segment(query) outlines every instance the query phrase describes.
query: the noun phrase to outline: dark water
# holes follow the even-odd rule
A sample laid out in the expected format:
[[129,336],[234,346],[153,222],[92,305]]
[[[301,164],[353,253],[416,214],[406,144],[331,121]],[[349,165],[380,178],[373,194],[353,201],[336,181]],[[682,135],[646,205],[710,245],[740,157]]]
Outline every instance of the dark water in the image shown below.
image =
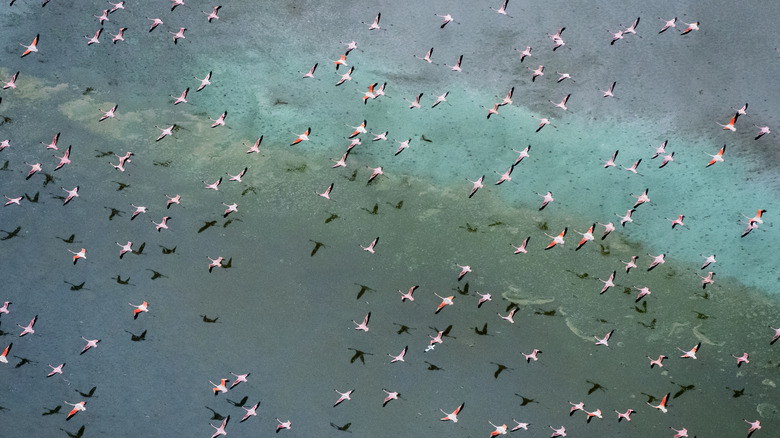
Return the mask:
[[[775,132],[754,141],[756,126],[777,126],[775,26],[778,5],[752,2],[587,3],[509,3],[506,17],[491,11],[498,2],[429,3],[301,2],[223,4],[217,21],[205,21],[213,5],[192,0],[170,12],[169,2],[132,2],[109,16],[98,44],[86,45],[108,3],[55,0],[43,8],[32,0],[2,7],[3,83],[19,70],[16,89],[0,90],[0,137],[12,145],[0,153],[2,195],[29,198],[0,209],[0,253],[4,262],[0,300],[14,302],[0,320],[0,349],[13,342],[7,364],[0,364],[4,431],[21,436],[61,436],[84,428],[83,436],[211,436],[221,417],[230,415],[229,436],[271,435],[279,419],[292,421],[292,436],[342,436],[336,424],[359,436],[487,436],[495,425],[530,422],[528,435],[545,436],[563,424],[570,436],[671,436],[685,426],[691,436],[744,436],[751,420],[763,422],[755,436],[771,436],[778,428],[778,361],[770,327],[780,326],[774,264],[777,173]],[[353,39],[359,46],[347,56],[354,78],[338,87],[333,62]],[[608,237],[573,249],[590,224],[611,222],[619,228]],[[368,131],[347,158],[347,168],[330,168],[349,146],[346,137],[365,119]],[[208,382],[234,376],[251,372],[247,382],[215,397]],[[651,204],[638,206],[632,223],[620,228],[619,219],[647,187]],[[530,143],[530,155],[515,167],[511,181],[495,186],[498,177]],[[661,169],[652,152],[666,139],[675,161]],[[609,45],[610,34],[641,16],[637,32]],[[719,129],[745,101],[750,106],[733,133]],[[373,82],[387,83],[386,95],[363,104],[361,96]],[[487,110],[513,87],[513,102],[486,121]],[[604,416],[586,423],[583,412],[569,417],[570,400]],[[766,208],[760,228],[741,238],[747,218]],[[565,46],[553,52],[550,34],[565,26]],[[68,404],[86,400],[86,410],[66,422]],[[550,238],[568,227],[564,245],[545,251]],[[38,314],[35,333],[19,339],[20,327]],[[443,344],[426,353],[430,337],[449,328]],[[616,269],[616,286],[600,296],[601,281]],[[39,52],[18,58],[35,35],[40,33]],[[699,20],[701,30],[680,37],[681,23]],[[134,153],[124,173],[112,167],[127,150]],[[239,424],[244,409],[259,401],[258,416]],[[336,390],[355,390],[351,399],[334,408]],[[665,393],[671,393],[667,414],[651,408]],[[133,321],[130,305],[145,301],[150,309]],[[662,20],[675,16],[679,27],[658,35]],[[230,268],[208,271],[209,259],[222,256]],[[470,182],[484,175],[486,184],[469,200]],[[72,163],[53,171],[66,147],[70,145]],[[120,241],[144,251],[118,258]],[[64,190],[79,185],[79,197],[63,206]],[[415,302],[401,302],[399,292],[416,285]],[[462,403],[457,424],[438,420]],[[631,422],[618,422],[614,411],[636,410]],[[27,163],[40,162],[44,171],[26,179]],[[649,272],[650,256],[662,253],[667,262]],[[513,247],[530,235],[527,254],[513,255]],[[724,163],[705,165],[725,142]],[[157,232],[151,222],[168,215],[169,229]],[[521,353],[542,349],[538,362],[526,363]],[[615,329],[607,347],[595,345],[595,338]],[[621,262],[639,255],[638,266],[627,274]],[[160,129],[174,124],[173,135],[155,143]],[[702,289],[700,276],[715,271],[715,283]],[[369,332],[352,328],[370,311]],[[716,254],[717,262],[701,271],[702,255]],[[401,393],[383,409],[383,389]],[[452,295],[454,303],[435,314],[440,298]],[[88,258],[73,265],[71,252],[83,248]],[[637,289],[646,285],[653,293],[635,304]],[[660,353],[669,356],[661,369],[648,366]],[[174,98],[189,86],[188,102],[173,106]],[[542,211],[537,210],[547,190],[556,199]],[[83,338],[102,340],[82,356]],[[211,71],[211,84],[197,93],[198,80]],[[422,92],[421,108],[410,110],[406,102]],[[514,325],[498,318],[517,305]],[[696,361],[679,356],[699,342]],[[57,152],[45,148],[56,132],[61,133]],[[50,368],[64,362],[63,375],[46,378]],[[389,363],[406,345],[410,348],[403,363]],[[522,64],[516,51],[528,45],[534,49]],[[310,141],[288,145],[310,126]],[[171,33],[186,26],[185,38],[174,45]],[[546,74],[532,82],[530,70],[541,64]],[[149,17],[160,17],[165,23],[149,33]],[[682,214],[686,226],[672,228],[668,219]],[[126,27],[125,42],[110,43],[119,28]],[[375,255],[360,250],[379,235]],[[131,222],[132,204],[149,209]],[[382,166],[385,174],[366,184],[375,166]],[[239,211],[223,218],[224,206],[236,202]],[[552,106],[570,93],[567,112]],[[749,352],[750,363],[737,368],[735,358]],[[389,140],[371,142],[371,134],[387,131]],[[317,196],[333,182],[332,201]],[[638,175],[622,170],[641,158]],[[381,11],[380,31],[366,26]],[[617,149],[617,168],[602,165]],[[417,59],[433,46],[432,64]],[[448,69],[463,54],[462,73]],[[97,122],[115,104],[117,117]],[[263,135],[259,154],[245,153]],[[616,98],[601,97],[614,80]],[[410,147],[395,157],[399,142],[409,139]],[[553,121],[537,134],[538,117]],[[456,19],[440,30],[440,14]],[[447,92],[446,102],[431,108],[436,96]],[[166,194],[182,200],[166,210]],[[209,127],[226,110],[225,126]],[[227,180],[247,167],[242,183]],[[493,297],[478,309],[478,292]],[[219,191],[203,189],[223,176]],[[473,269],[458,282],[459,265]],[[315,79],[300,78],[315,63]],[[558,71],[573,77],[557,83]]]

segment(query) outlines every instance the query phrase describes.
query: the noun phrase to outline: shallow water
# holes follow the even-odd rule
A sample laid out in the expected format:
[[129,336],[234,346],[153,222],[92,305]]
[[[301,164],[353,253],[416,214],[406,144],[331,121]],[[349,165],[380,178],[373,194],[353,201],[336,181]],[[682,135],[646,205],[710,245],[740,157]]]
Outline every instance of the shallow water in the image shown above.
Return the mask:
[[[168,3],[134,4],[109,16],[99,44],[88,46],[82,36],[95,33],[104,3],[55,0],[42,9],[36,2],[18,2],[0,14],[6,56],[0,65],[0,80],[20,71],[16,89],[0,90],[0,137],[12,146],[0,152],[3,195],[39,197],[0,209],[0,229],[19,233],[0,242],[4,264],[0,301],[13,301],[10,314],[0,316],[1,348],[13,341],[8,363],[0,365],[4,425],[22,435],[57,436],[84,428],[84,436],[210,436],[219,416],[232,416],[227,430],[232,437],[271,433],[278,419],[291,421],[294,436],[341,436],[335,424],[363,436],[487,435],[495,424],[527,422],[532,436],[549,436],[549,425],[564,425],[572,436],[673,436],[670,426],[698,436],[741,436],[749,427],[743,420],[761,419],[764,437],[778,429],[778,365],[768,326],[780,326],[774,260],[777,174],[774,132],[754,141],[755,125],[775,127],[777,54],[767,35],[779,5],[722,2],[705,8],[692,2],[552,4],[547,7],[510,1],[507,18],[489,10],[494,2],[431,2],[417,9],[400,4],[294,2],[225,4],[212,24],[201,13],[214,5],[193,1],[171,12]],[[638,207],[632,223],[586,245],[573,250],[591,223],[617,222],[646,187],[652,203]],[[387,143],[364,133],[343,168],[330,168],[350,143],[344,138],[365,118],[369,132],[389,131]],[[337,87],[333,63],[353,38],[359,45],[346,59],[355,69],[352,80]],[[660,19],[676,15],[683,21],[701,20],[701,30],[682,37],[674,28],[659,36]],[[208,383],[250,372],[249,381],[214,398]],[[610,46],[607,32],[642,16],[637,32]],[[582,412],[569,417],[569,400],[603,412],[604,418],[586,423]],[[652,151],[666,139],[675,161],[660,170]],[[516,166],[511,180],[497,187],[496,181],[529,143],[531,155]],[[373,82],[387,82],[387,95],[362,104],[361,95]],[[719,129],[744,102],[751,104],[734,133]],[[760,227],[742,239],[743,219],[767,208]],[[513,86],[513,102],[487,121],[485,112]],[[566,46],[554,52],[547,35],[564,26]],[[257,418],[238,423],[245,411],[227,401],[249,406],[261,400]],[[116,243],[130,241],[144,252],[119,258]],[[431,335],[452,326],[443,344],[425,353]],[[66,423],[67,404],[83,400],[88,408]],[[55,172],[56,157],[72,144],[72,163]],[[544,251],[551,238],[568,226],[565,245]],[[38,314],[35,334],[19,338],[19,327]],[[39,53],[18,57],[35,34],[40,33]],[[334,408],[335,390],[355,389],[352,399]],[[132,321],[130,305],[147,300],[150,311]],[[110,166],[126,151],[135,152],[123,173]],[[230,259],[230,268],[208,271],[208,257]],[[82,337],[102,339],[98,348],[81,355]],[[648,272],[649,254],[666,253],[665,264]],[[457,425],[438,419],[464,402]],[[601,281],[616,270],[616,286],[600,296]],[[671,392],[668,414],[648,407]],[[397,291],[416,285],[415,302],[402,302]],[[483,174],[486,185],[469,200],[470,182]],[[45,173],[26,179],[27,163],[41,162]],[[679,358],[681,352],[702,341],[697,360]],[[453,295],[455,304],[434,315],[439,297]],[[646,356],[669,355],[662,368],[650,369]],[[614,410],[636,409],[631,422],[617,422]],[[366,24],[381,10],[383,31],[368,31]],[[80,196],[64,207],[61,196],[77,184]],[[213,70],[212,84],[196,93],[197,79]],[[521,63],[514,49],[532,45],[534,55]],[[176,124],[174,135],[157,142],[158,128]],[[311,140],[290,148],[289,143],[311,126]],[[73,265],[69,251],[84,247],[88,258]],[[187,26],[186,38],[174,46],[169,32]],[[518,307],[514,325],[500,319],[514,302]],[[527,254],[514,255],[512,247],[530,235]],[[172,97],[189,86],[188,103],[174,106]],[[539,195],[550,190],[556,199],[541,212]],[[64,362],[64,375],[47,378],[48,366]],[[703,290],[699,276],[714,270],[716,282]],[[151,222],[170,215],[169,229],[156,232]],[[635,304],[635,287],[649,286],[652,294]],[[422,92],[422,108],[409,110],[405,101]],[[725,142],[724,163],[705,165]],[[637,254],[639,267],[626,273],[621,262]],[[149,212],[131,221],[132,204],[148,206]],[[595,346],[595,339],[614,329],[609,347]],[[97,121],[114,103],[119,105],[116,119]],[[166,195],[182,194],[181,204],[165,209]],[[147,17],[158,16],[166,23],[149,33]],[[409,345],[405,363],[389,363],[391,357]],[[128,28],[123,43],[109,40],[121,25]],[[384,388],[402,394],[383,408]],[[715,253],[718,261],[702,272],[703,255]],[[734,357],[748,351],[751,362],[737,369]],[[369,332],[352,329],[370,311]],[[545,75],[531,83],[529,72],[544,63]],[[438,14],[451,13],[456,21],[441,29]],[[370,168],[382,165],[385,173],[369,184]],[[315,196],[333,182],[332,202]],[[240,210],[223,219],[224,204],[235,202]],[[538,362],[526,363],[522,354],[541,349]],[[43,147],[60,131],[59,152]],[[673,228],[668,220],[684,213],[686,226]],[[639,176],[621,170],[640,158]],[[492,294],[492,300],[477,308],[477,292]],[[551,105],[570,92],[566,112]],[[599,93],[614,80],[616,100]],[[262,134],[261,154],[245,153]],[[375,255],[360,250],[379,235]],[[446,68],[464,54],[462,73]],[[435,65],[418,60],[432,46]],[[574,79],[556,83],[556,72],[569,71]],[[225,110],[227,126],[208,127]],[[249,168],[241,183],[227,180],[245,167]],[[537,134],[535,117],[553,120]],[[617,169],[602,164],[617,149]],[[317,61],[314,80],[299,77]],[[457,282],[458,264],[474,270]],[[399,142],[408,139],[411,147],[394,157]],[[431,109],[435,97],[447,91],[447,101]],[[217,192],[202,187],[224,177]]]

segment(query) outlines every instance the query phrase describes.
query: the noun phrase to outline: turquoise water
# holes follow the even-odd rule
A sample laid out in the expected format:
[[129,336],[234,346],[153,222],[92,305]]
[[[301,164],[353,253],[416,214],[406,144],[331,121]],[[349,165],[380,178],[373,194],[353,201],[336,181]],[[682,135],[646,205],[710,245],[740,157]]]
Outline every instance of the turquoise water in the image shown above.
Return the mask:
[[[507,18],[492,11],[498,2],[390,4],[295,2],[225,4],[212,24],[201,14],[214,6],[194,0],[171,11],[168,2],[134,3],[110,15],[98,44],[87,46],[105,3],[55,0],[42,9],[35,1],[3,7],[1,31],[6,48],[0,71],[4,83],[18,70],[17,89],[0,90],[1,137],[12,145],[0,153],[2,195],[39,197],[0,209],[0,243],[4,264],[0,301],[12,301],[9,314],[0,316],[0,349],[13,342],[7,364],[0,364],[4,428],[26,436],[61,436],[84,428],[83,436],[211,436],[221,417],[230,415],[229,436],[271,434],[279,420],[291,420],[293,436],[341,436],[331,423],[363,436],[485,436],[497,425],[530,422],[528,435],[545,436],[562,424],[571,436],[663,436],[685,426],[692,436],[742,436],[749,426],[742,419],[761,420],[763,437],[778,429],[778,365],[769,327],[780,326],[774,265],[777,170],[774,132],[754,141],[755,125],[777,127],[775,30],[778,5],[692,2],[552,4],[509,3]],[[370,133],[389,132],[386,143],[364,133],[342,168],[330,168],[349,146],[346,137],[365,119]],[[608,237],[573,249],[591,223],[611,221],[619,228]],[[359,46],[347,56],[354,78],[338,87],[333,62],[353,39]],[[664,19],[700,20],[702,29],[681,37],[677,28],[657,35]],[[232,375],[250,373],[249,381],[215,397],[209,383]],[[646,187],[652,203],[637,207],[632,224],[616,223]],[[651,153],[666,139],[675,161],[660,170]],[[639,16],[638,33],[610,45],[610,34]],[[516,166],[510,181],[496,187],[497,179],[529,143],[531,155]],[[587,424],[581,412],[569,417],[569,400],[605,414]],[[743,220],[764,208],[763,225],[742,239]],[[386,95],[363,104],[361,96],[373,82],[387,83]],[[746,101],[750,106],[733,133],[719,129]],[[513,87],[513,102],[486,121],[487,111]],[[568,227],[565,245],[545,251],[549,237]],[[565,46],[553,52],[549,34],[564,26]],[[466,403],[456,425],[438,420],[461,403]],[[443,344],[426,353],[430,337],[451,326]],[[249,407],[259,400],[258,416],[239,423],[245,411],[229,401]],[[85,400],[87,409],[66,422],[68,404]],[[672,393],[666,415],[646,405]],[[37,314],[36,333],[19,339],[20,328]],[[72,145],[72,163],[53,171],[66,146]],[[19,59],[24,47],[39,32],[38,52]],[[230,268],[208,271],[209,257],[230,260]],[[127,150],[135,153],[122,173],[112,167]],[[615,269],[616,287],[599,296],[602,282]],[[99,347],[81,355],[82,337],[101,340]],[[649,255],[666,254],[666,262],[648,273]],[[631,422],[617,422],[614,410],[636,409]],[[469,200],[470,181],[484,175],[486,184]],[[80,197],[63,206],[64,190],[78,185]],[[41,162],[44,173],[26,179],[27,163]],[[398,292],[416,285],[415,302],[401,302]],[[133,321],[131,304],[149,303],[149,311]],[[646,356],[669,355],[662,368],[650,368]],[[697,343],[703,342],[696,361],[678,357]],[[119,241],[144,251],[119,258]],[[638,254],[638,267],[626,274],[620,262]],[[514,302],[518,307],[514,325],[500,319]],[[514,255],[512,247],[530,235],[527,254]],[[725,142],[724,163],[705,165]],[[715,271],[715,283],[702,290],[699,276]],[[65,362],[63,375],[46,378],[49,366]],[[652,294],[635,304],[635,287],[650,287]],[[148,206],[149,212],[131,221],[132,204]],[[158,128],[173,125],[174,134],[156,143]],[[595,346],[595,339],[614,329],[609,347]],[[170,215],[169,229],[157,232],[152,222]],[[440,298],[454,295],[454,304],[435,314]],[[335,390],[356,392],[337,408]],[[186,26],[186,38],[173,45],[170,33]],[[165,209],[166,195],[181,194],[181,204]],[[196,93],[197,81],[211,71],[211,85]],[[117,118],[97,122],[104,112],[117,103]],[[384,388],[402,395],[383,408]],[[173,98],[189,86],[188,102],[173,106]],[[87,259],[73,264],[69,251],[87,250]],[[751,362],[737,369],[734,357],[748,351]],[[540,212],[541,194],[549,191],[556,199]],[[370,311],[369,332],[352,329]],[[703,255],[716,254],[717,262],[702,272]],[[370,167],[382,166],[385,173],[369,184]],[[541,349],[538,362],[526,363],[522,354]],[[127,27],[124,42],[110,43],[119,27]],[[223,218],[224,204],[236,202],[239,211]],[[531,71],[541,63],[546,74],[531,83]],[[534,54],[521,63],[517,51],[528,45]],[[379,235],[375,255],[360,250]],[[410,110],[408,102],[422,91],[421,108]],[[552,106],[570,92],[567,112]],[[289,144],[311,126],[310,141]],[[59,152],[44,148],[58,131]],[[408,344],[405,363],[389,361]],[[409,139],[411,147],[394,157],[398,142]],[[333,182],[332,202],[317,196]],[[365,26],[381,11],[380,31]],[[314,63],[319,63],[314,79],[300,78]],[[615,81],[615,100],[599,92]],[[249,168],[241,183],[227,180],[245,167]],[[166,22],[150,33],[148,16]],[[616,169],[602,166],[619,149]],[[417,59],[433,46],[433,64]],[[260,154],[245,153],[263,135]],[[641,158],[638,175],[622,170]],[[670,227],[677,215],[685,214],[685,227]],[[477,308],[478,291],[494,298]],[[226,126],[209,127],[226,110]],[[462,73],[448,69],[463,54]],[[557,72],[570,72],[573,79],[557,83]],[[447,101],[431,109],[436,96],[447,92]],[[223,176],[218,192],[203,188]],[[553,121],[537,134],[538,117]],[[474,269],[458,282],[459,265]],[[446,12],[457,21],[438,28]]]

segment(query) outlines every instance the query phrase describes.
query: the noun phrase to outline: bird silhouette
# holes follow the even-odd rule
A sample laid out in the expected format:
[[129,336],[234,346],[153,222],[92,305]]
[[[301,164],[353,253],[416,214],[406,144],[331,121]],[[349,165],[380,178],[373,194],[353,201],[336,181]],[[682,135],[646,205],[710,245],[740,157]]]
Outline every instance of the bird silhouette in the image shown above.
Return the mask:
[[85,425],[82,425],[78,431],[74,434],[69,432],[64,429],[59,429],[63,431],[71,438],[81,438],[83,435],[85,429]]
[[468,295],[469,293],[469,284],[470,283],[466,282],[463,287],[462,289],[456,286],[457,287],[451,289],[462,295]]
[[82,397],[86,398],[90,398],[94,395],[96,388],[96,386],[94,386],[86,393],[80,392],[79,390],[75,389],[75,391],[79,393]]
[[510,369],[510,368],[502,364],[491,362],[491,364],[497,365],[498,368],[497,369],[494,373],[494,378],[497,379],[500,374],[505,370]]
[[207,229],[211,227],[216,225],[217,221],[215,220],[213,221],[205,221],[204,225],[200,228],[198,229],[197,233],[201,233]]
[[397,334],[407,333],[408,334],[412,334],[409,332],[410,328],[410,327],[407,326],[402,324],[396,323],[393,324],[396,325],[400,326],[399,331],[398,329]]
[[427,364],[428,364],[428,370],[434,371],[445,370],[427,361],[424,362]]
[[638,323],[647,328],[651,329],[655,329],[657,320],[656,318],[652,318],[654,319],[648,324],[638,321]]
[[[39,199],[39,192],[36,192],[34,196],[32,197],[31,197],[26,193],[25,192],[25,197],[28,201],[33,203],[37,203]],[[6,160],[6,166],[8,162]]]
[[[85,282],[79,283],[81,284],[76,284],[66,281],[63,282],[70,285],[70,290],[72,291],[76,291],[80,290],[84,288]],[[88,290],[90,289],[86,289],[84,290]]]
[[743,388],[739,390],[735,390],[727,387],[726,389],[729,389],[733,391],[732,397],[735,398],[742,397],[740,396],[744,395],[745,388]]
[[588,390],[587,394],[589,395],[596,391],[597,390],[606,391],[606,388],[599,384],[588,380],[585,381],[593,386]]
[[359,359],[363,364],[365,364],[365,360],[364,356],[367,355],[372,355],[371,353],[367,353],[353,348],[347,348],[356,352],[350,360],[350,363],[354,363],[355,361]]
[[229,399],[227,399],[228,402],[237,407],[241,407],[245,405],[248,400],[248,396],[244,396],[240,401],[236,402]]
[[209,318],[205,315],[199,315],[203,318],[203,322],[208,323],[216,323],[219,318],[220,317],[213,318]]
[[370,210],[368,208],[362,207],[361,209],[369,213],[369,214],[376,215],[378,214],[378,203],[374,203],[376,204],[372,207],[374,208]]
[[224,419],[225,417],[220,414],[211,408],[207,406],[204,407],[212,412],[212,415],[211,420],[214,420],[219,421]]
[[64,242],[69,244],[74,243],[75,238],[75,234],[72,234],[67,238],[56,237],[58,238]]
[[686,392],[695,389],[695,385],[683,385],[672,382],[674,384],[681,388],[680,389],[680,390],[675,393],[671,398],[675,399],[681,396]]
[[17,226],[15,230],[8,232],[10,231],[0,230],[5,233],[6,233],[6,237],[0,238],[2,241],[8,240],[14,237],[17,237],[19,232],[22,228],[21,226]]
[[45,408],[47,409],[47,412],[45,412],[41,415],[44,416],[51,415],[59,413],[60,409],[61,409],[61,405],[59,405],[52,409]]
[[127,333],[131,334],[131,341],[136,342],[142,341],[145,340],[147,330],[144,330],[140,335],[136,335],[129,331],[125,330]]
[[154,270],[148,268],[145,270],[151,271],[152,273],[151,281],[162,277],[163,278],[167,278],[167,276],[160,273]]
[[[449,325],[447,328],[442,331],[442,337],[450,337],[449,334],[451,331],[453,327],[453,325]],[[436,332],[439,332],[440,330],[438,328],[434,327],[428,327],[431,329]],[[451,337],[452,339],[456,339],[455,337]]]
[[324,243],[312,240],[309,241],[315,243],[315,246],[312,251],[310,255],[310,257],[312,257],[316,254],[319,249],[323,247],[327,247]]
[[111,278],[116,280],[118,284],[128,285],[129,284],[130,277],[124,280],[121,279],[121,276],[117,275],[118,276],[114,277]]
[[138,248],[137,250],[133,250],[132,253],[136,255],[138,255],[142,254],[145,247],[145,242],[143,242]]
[[120,216],[120,217],[124,214],[118,210],[114,208],[106,207],[103,208],[109,208],[110,210],[109,221],[114,220],[112,219],[116,216]]
[[374,289],[367,286],[355,283],[357,285],[361,287],[360,291],[358,292],[357,297],[358,301],[367,291],[375,291]]
[[19,368],[23,365],[37,363],[28,359],[18,356],[13,356],[20,359],[20,362],[15,365],[15,368]]
[[332,422],[330,422],[330,425],[340,431],[343,431],[351,433],[352,432],[348,430],[352,423],[350,422],[342,426],[339,426]]
[[54,178],[51,174],[45,173],[44,172],[45,178],[43,185],[45,188],[49,183],[53,183],[54,182]]
[[528,398],[517,393],[515,393],[516,396],[521,397],[522,401],[520,407],[525,406],[531,403],[539,403],[532,399]]
[[537,309],[534,313],[538,315],[550,316],[554,316],[556,315],[556,311],[555,309],[544,311],[546,310],[541,309]]

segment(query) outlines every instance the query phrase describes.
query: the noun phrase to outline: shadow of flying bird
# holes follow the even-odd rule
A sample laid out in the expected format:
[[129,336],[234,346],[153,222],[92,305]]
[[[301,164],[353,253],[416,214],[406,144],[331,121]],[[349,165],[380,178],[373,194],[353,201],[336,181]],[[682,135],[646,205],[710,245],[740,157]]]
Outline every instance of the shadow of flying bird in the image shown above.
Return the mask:
[[310,255],[310,257],[313,257],[321,247],[327,247],[325,244],[317,241],[311,240],[308,241],[316,243],[315,244],[315,246],[312,251]]
[[197,233],[200,233],[211,227],[216,225],[217,221],[215,220],[213,221],[205,221],[204,225],[200,228],[198,229]]
[[397,334],[407,333],[408,334],[412,334],[409,332],[410,328],[410,327],[407,326],[399,323],[394,323],[392,324],[400,326],[399,331],[398,329]]
[[375,290],[367,286],[356,283],[354,284],[357,285],[361,287],[360,291],[358,292],[357,297],[358,301],[367,291],[375,291]]
[[242,222],[243,221],[239,218],[233,218],[228,220],[223,223],[223,228],[225,228],[233,222],[235,221],[240,222]]
[[370,214],[375,215],[379,214],[378,213],[378,203],[374,203],[376,204],[372,207],[374,208],[370,210],[367,208],[363,207],[360,209],[364,210]]
[[493,362],[489,362],[492,364],[497,365],[498,368],[497,369],[494,373],[494,378],[497,379],[500,374],[505,370],[511,369],[511,368],[501,364]]
[[454,288],[451,289],[455,291],[459,294],[462,295],[468,295],[469,293],[469,284],[470,283],[466,282],[463,287],[461,290],[461,288],[457,286]]
[[131,341],[135,342],[144,341],[146,336],[147,330],[144,330],[140,335],[136,335],[129,331],[125,330],[125,332],[131,334]]
[[556,314],[556,309],[548,310],[544,310],[540,308],[539,308],[533,312],[537,315],[550,316],[555,316]]
[[152,273],[152,275],[151,280],[155,280],[162,277],[167,278],[167,276],[160,273],[154,270],[148,268],[145,270],[153,272]]
[[94,386],[86,393],[80,392],[79,390],[75,389],[75,391],[79,393],[82,397],[86,398],[90,398],[94,395],[96,388],[96,386]]
[[[447,328],[442,331],[442,337],[450,337],[449,334],[452,329],[453,325],[449,325]],[[440,331],[438,328],[429,326],[430,329],[438,333]],[[450,338],[455,339],[457,339],[458,338],[452,337]]]
[[588,380],[586,380],[586,383],[592,384],[592,387],[588,390],[587,394],[589,395],[596,391],[597,390],[606,391],[606,388],[599,384]]
[[137,250],[133,250],[132,253],[136,255],[140,255],[143,253],[145,246],[145,242],[143,242],[138,248]]
[[20,362],[15,365],[15,368],[19,368],[24,365],[28,364],[32,364],[37,363],[28,359],[18,356],[13,356],[20,359]]
[[52,409],[46,408],[44,408],[48,410],[42,414],[42,416],[46,416],[55,414],[59,413],[61,409],[61,405],[59,405]]
[[75,433],[71,433],[64,429],[60,428],[60,430],[64,431],[71,438],[80,438],[84,435],[85,425],[82,425],[79,430]]
[[214,410],[211,408],[207,406],[204,407],[212,412],[212,415],[211,420],[215,420],[217,421],[225,419],[225,417],[218,413]]
[[240,401],[236,402],[229,399],[227,399],[227,402],[237,407],[243,407],[246,403],[248,400],[248,396],[244,396]]
[[728,389],[732,391],[733,392],[732,397],[733,398],[737,398],[742,396],[743,395],[744,395],[745,388],[739,389],[741,390],[737,390],[727,387],[725,388]]
[[350,422],[342,426],[339,426],[332,422],[330,422],[330,425],[336,429],[340,431],[348,432],[350,433],[352,432],[348,430],[352,423]]
[[350,363],[354,363],[355,361],[359,359],[363,364],[365,364],[365,360],[364,356],[367,355],[373,355],[373,354],[365,352],[352,348],[348,348],[348,350],[352,350],[356,352],[355,353],[350,360]]
[[66,281],[63,282],[69,285],[70,285],[70,290],[73,291],[77,291],[82,289],[89,290],[88,288],[84,288],[85,282],[85,281],[79,284],[76,284]]
[[129,285],[127,284],[133,285],[129,283],[130,279],[130,277],[126,277],[128,278],[124,280],[121,279],[121,276],[117,275],[116,277],[112,277],[112,279],[115,279],[118,284]]
[[648,324],[638,321],[638,323],[646,328],[653,329],[655,329],[657,320],[656,318],[652,318],[654,319]]
[[522,401],[520,406],[522,407],[527,405],[531,403],[539,403],[532,399],[528,398],[521,395],[517,393],[514,394],[522,399]]
[[675,399],[679,397],[685,393],[685,392],[690,391],[695,389],[695,385],[681,385],[674,382],[671,382],[681,388],[680,389],[680,390],[675,393],[672,397],[672,399]]
[[120,217],[124,214],[118,210],[114,208],[108,207],[103,207],[110,209],[109,221],[114,220],[112,219],[116,216],[120,216]]
[[478,228],[477,227],[473,227],[467,222],[465,227],[463,226],[459,226],[459,228],[464,229],[465,229],[469,232],[477,232],[478,230]]
[[21,226],[17,226],[13,231],[0,230],[2,232],[6,233],[6,237],[0,238],[0,241],[3,241],[8,240],[14,237],[17,237],[21,229]]
[[56,237],[66,243],[72,244],[75,240],[75,234],[71,234],[68,238],[62,238],[58,236]]
[[437,371],[444,370],[444,369],[437,366],[427,361],[424,362],[427,364],[428,364],[428,366],[427,370],[433,371]]

